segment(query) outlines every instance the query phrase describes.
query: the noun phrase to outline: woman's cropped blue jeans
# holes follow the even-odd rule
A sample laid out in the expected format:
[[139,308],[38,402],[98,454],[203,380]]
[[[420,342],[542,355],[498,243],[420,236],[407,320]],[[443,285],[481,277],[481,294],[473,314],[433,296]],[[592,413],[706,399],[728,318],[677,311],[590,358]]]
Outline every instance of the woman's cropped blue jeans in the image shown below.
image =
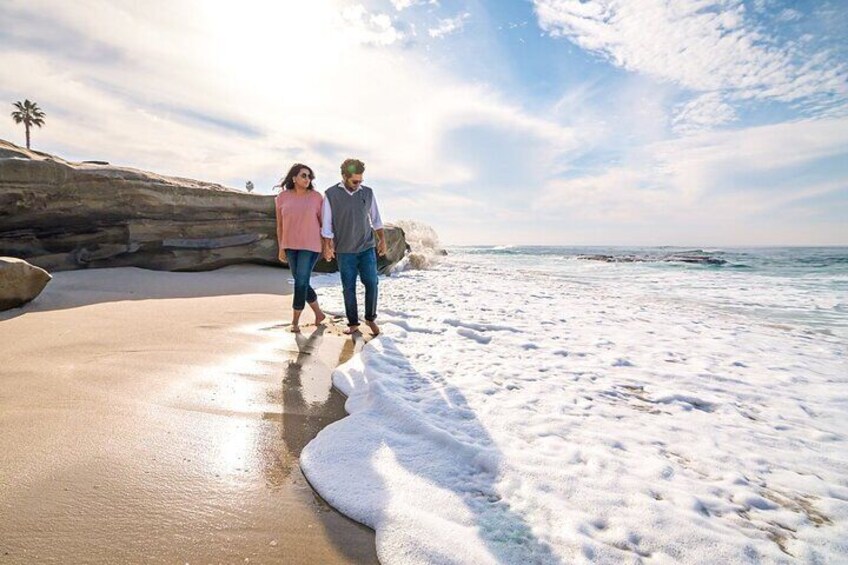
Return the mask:
[[312,271],[319,258],[319,253],[314,251],[306,250],[285,249],[288,264],[294,280],[293,310],[303,310],[306,302],[311,303],[317,301],[317,294],[311,286],[310,281]]

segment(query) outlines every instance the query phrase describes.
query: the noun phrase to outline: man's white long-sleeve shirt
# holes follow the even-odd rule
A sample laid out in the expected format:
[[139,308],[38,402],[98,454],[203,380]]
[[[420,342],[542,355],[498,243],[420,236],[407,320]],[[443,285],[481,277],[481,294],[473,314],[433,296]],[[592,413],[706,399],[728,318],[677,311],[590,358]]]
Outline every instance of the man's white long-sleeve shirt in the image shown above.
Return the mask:
[[[334,234],[332,224],[332,209],[330,203],[329,198],[325,197],[323,202],[322,215],[322,223],[321,234],[323,238],[330,239],[334,239]],[[374,230],[383,229],[383,225],[375,195],[372,199],[369,216],[372,227]],[[338,183],[338,185],[348,196],[352,197],[358,193],[361,189],[361,185],[357,186],[355,190],[351,191],[347,189],[343,183]]]

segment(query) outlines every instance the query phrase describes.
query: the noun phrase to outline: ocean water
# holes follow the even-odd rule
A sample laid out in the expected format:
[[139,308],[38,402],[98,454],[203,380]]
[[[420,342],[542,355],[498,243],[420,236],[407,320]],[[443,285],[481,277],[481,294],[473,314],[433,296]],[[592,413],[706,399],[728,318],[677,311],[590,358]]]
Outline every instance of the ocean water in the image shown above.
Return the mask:
[[453,248],[453,252],[469,262],[501,261],[502,266],[586,281],[609,282],[620,277],[646,294],[656,293],[686,301],[700,302],[706,306],[744,312],[761,321],[790,325],[802,330],[832,332],[848,340],[848,247],[795,247],[711,249],[656,247],[493,247]]
[[[334,384],[347,395],[348,417],[327,427],[305,448],[300,461],[310,482],[334,507],[375,529],[382,563],[836,563],[848,553],[848,248],[701,249],[656,248],[450,247],[445,258],[430,249],[413,249],[420,256],[380,282],[380,322],[384,332],[333,374]],[[341,290],[330,276],[319,293],[328,310],[342,312]]]

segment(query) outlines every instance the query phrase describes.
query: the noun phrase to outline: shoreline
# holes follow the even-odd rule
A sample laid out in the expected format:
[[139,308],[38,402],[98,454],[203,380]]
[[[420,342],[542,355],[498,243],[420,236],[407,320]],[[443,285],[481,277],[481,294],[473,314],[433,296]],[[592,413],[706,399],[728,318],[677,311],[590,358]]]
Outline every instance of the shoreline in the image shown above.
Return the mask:
[[242,266],[204,273],[166,273],[131,268],[60,272],[33,304],[0,314],[0,357],[6,360],[0,380],[0,503],[8,517],[0,523],[0,563],[37,560],[192,562],[338,562],[377,563],[374,531],[337,512],[312,489],[299,467],[300,450],[326,425],[346,416],[343,395],[330,383],[333,369],[359,351],[368,338],[343,338],[337,328],[304,326],[302,335],[285,331],[290,295],[286,293],[287,270]]

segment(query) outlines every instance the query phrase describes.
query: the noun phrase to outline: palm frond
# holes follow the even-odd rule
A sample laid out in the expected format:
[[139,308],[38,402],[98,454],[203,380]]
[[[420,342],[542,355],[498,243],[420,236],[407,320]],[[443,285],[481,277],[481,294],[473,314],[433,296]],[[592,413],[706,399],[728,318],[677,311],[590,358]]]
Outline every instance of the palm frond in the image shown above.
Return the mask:
[[33,102],[26,98],[23,102],[15,102],[13,105],[17,110],[11,113],[12,118],[18,123],[23,122],[39,126],[43,125],[46,114],[38,107],[37,103]]

